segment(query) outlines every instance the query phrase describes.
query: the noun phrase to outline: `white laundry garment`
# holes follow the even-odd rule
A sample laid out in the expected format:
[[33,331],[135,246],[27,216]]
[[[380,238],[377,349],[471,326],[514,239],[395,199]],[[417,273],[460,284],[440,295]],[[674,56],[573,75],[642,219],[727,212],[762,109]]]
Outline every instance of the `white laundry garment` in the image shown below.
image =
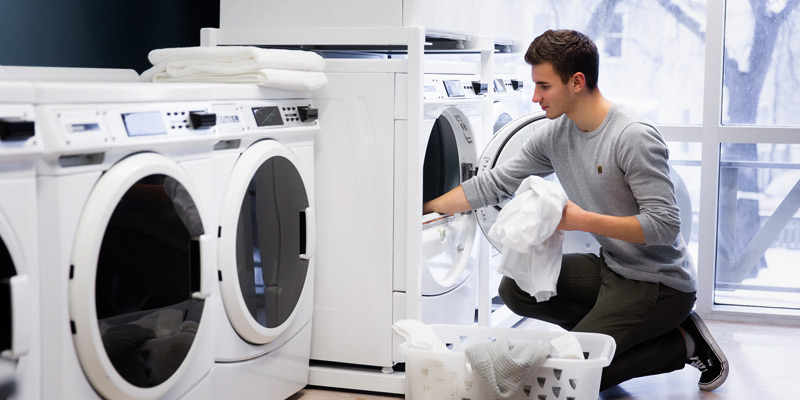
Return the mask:
[[576,336],[572,333],[568,333],[553,339],[549,342],[552,346],[550,355],[552,358],[573,359],[583,360],[585,359],[581,345]]
[[502,259],[498,272],[513,279],[521,289],[527,292],[538,301],[546,301],[556,294],[556,284],[560,271],[562,256],[563,233],[556,230],[562,216],[563,209],[567,201],[566,193],[560,185],[537,176],[530,176],[523,181],[515,194],[514,198],[503,207],[488,234],[491,238],[503,244]]
[[393,332],[402,337],[410,348],[425,350],[447,350],[446,346],[437,335],[433,328],[417,320],[405,319],[394,322],[392,328]]

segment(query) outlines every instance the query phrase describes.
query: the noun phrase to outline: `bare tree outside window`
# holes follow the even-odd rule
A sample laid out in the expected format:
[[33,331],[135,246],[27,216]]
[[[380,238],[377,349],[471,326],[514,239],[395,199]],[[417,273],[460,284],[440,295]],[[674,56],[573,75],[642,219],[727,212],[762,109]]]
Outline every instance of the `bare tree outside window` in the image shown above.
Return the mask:
[[[702,124],[706,2],[691,0],[587,0],[571,1],[543,0],[535,22],[550,21],[550,26],[534,26],[534,36],[547,28],[565,28],[583,31],[594,39],[603,54],[615,52],[621,56],[601,58],[600,85],[605,95],[613,101],[632,105],[659,124]],[[727,0],[723,88],[723,112],[719,122],[727,125],[800,126],[800,115],[797,111],[800,78],[800,0]],[[796,154],[798,146],[732,143],[721,146],[720,197],[717,266],[717,282],[737,284],[757,276],[768,265],[763,253],[756,257],[742,253],[766,235],[756,235],[772,211],[763,207],[765,189],[786,180],[792,188],[795,182],[786,179],[786,174],[797,173],[800,179],[800,169],[788,172],[771,168],[759,168],[757,162],[766,160],[795,163],[800,166],[800,154]],[[615,31],[614,15],[621,15],[622,34]],[[786,222],[787,226],[799,225],[797,241],[800,241],[800,219],[797,224]],[[687,185],[692,186],[692,177],[686,177]],[[784,232],[783,237],[794,237]]]

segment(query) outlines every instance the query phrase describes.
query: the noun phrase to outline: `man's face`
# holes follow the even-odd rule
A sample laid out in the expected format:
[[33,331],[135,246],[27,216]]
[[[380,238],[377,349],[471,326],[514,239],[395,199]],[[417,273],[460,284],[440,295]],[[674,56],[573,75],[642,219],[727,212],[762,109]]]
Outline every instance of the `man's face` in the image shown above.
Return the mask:
[[563,83],[560,77],[554,70],[550,63],[541,63],[543,64],[532,65],[532,79],[535,85],[532,101],[539,104],[545,113],[548,119],[555,119],[568,112],[575,96],[570,90],[569,83]]

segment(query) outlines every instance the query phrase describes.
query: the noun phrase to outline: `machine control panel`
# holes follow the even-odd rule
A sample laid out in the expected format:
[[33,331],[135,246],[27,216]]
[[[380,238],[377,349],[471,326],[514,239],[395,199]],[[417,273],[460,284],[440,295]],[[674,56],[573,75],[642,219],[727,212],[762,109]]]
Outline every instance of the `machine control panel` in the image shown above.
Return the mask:
[[488,90],[488,83],[478,80],[476,76],[472,75],[426,75],[423,84],[423,95],[426,100],[451,99],[482,99]]
[[47,126],[44,131],[50,151],[72,151],[76,149],[86,152],[104,151],[111,146],[134,146],[150,142],[173,142],[181,138],[190,138],[200,140],[214,140],[206,137],[216,135],[216,118],[208,109],[208,104],[201,102],[173,102],[168,103],[98,104],[82,104],[48,105],[37,108],[41,122]]
[[232,134],[252,129],[266,129],[314,126],[318,124],[318,109],[306,101],[300,100],[292,101],[244,101],[240,103],[226,103],[212,104],[210,112],[216,114],[216,126],[221,134]]
[[502,93],[520,91],[523,89],[523,81],[515,79],[502,78],[494,79],[494,89],[495,93]]

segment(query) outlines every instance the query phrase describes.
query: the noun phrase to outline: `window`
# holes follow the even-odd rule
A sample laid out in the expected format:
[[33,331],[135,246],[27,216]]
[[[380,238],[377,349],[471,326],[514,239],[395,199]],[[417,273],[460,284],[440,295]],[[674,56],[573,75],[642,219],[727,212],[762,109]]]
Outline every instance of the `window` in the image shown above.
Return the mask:
[[612,101],[633,106],[658,124],[702,124],[705,39],[704,34],[706,1],[682,1],[646,2],[615,0],[582,0],[567,2],[552,0],[540,0],[534,17],[528,19],[531,39],[547,29],[574,29],[585,33],[595,41],[601,51],[599,85],[604,95]]
[[797,109],[798,92],[800,88],[800,13],[800,5],[794,1],[748,0],[729,0],[726,4],[726,24],[724,58],[722,123],[728,125],[800,126],[800,114]]
[[768,143],[752,144],[727,143],[722,145],[721,151],[717,238],[717,258],[715,294],[715,303],[724,304],[785,308],[800,308],[800,269],[796,261],[800,254],[800,158],[800,145]]

